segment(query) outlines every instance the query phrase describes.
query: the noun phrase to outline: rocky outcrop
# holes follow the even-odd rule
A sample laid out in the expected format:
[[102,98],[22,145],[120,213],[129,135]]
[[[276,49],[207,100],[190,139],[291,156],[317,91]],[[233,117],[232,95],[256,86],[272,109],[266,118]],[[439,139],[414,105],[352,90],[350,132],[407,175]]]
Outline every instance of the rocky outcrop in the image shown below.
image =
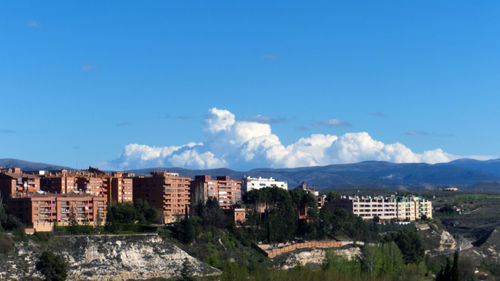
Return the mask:
[[459,238],[457,239],[447,231],[439,228],[435,225],[431,224],[425,224],[421,225],[417,225],[417,229],[426,249],[426,254],[433,256],[448,255],[452,255],[455,251],[459,250],[461,251],[469,249],[473,247],[472,243],[468,240],[464,238]]
[[[322,265],[326,262],[327,258],[326,252],[327,254],[328,249],[323,249],[314,248],[310,249],[297,250],[286,254],[281,258],[276,261],[279,267],[286,270],[294,267],[298,265],[305,266],[310,265],[317,266]],[[336,248],[329,249],[337,255],[341,257],[345,258],[349,260],[357,258],[361,256],[361,251],[359,247],[351,245],[351,246]]]
[[500,227],[497,227],[490,233],[481,245],[478,245],[478,254],[489,261],[489,262],[493,262],[497,263],[500,262]]
[[483,241],[481,245],[474,246],[471,241],[461,236],[455,237],[447,231],[443,229],[439,229],[435,224],[424,225],[426,224],[417,226],[417,228],[424,244],[426,255],[433,257],[438,257],[442,255],[448,256],[452,256],[456,251],[460,251],[460,257],[466,260],[475,266],[478,266],[481,262],[486,261],[489,263],[494,262],[500,262],[500,229],[493,230]]
[[41,252],[48,249],[63,256],[68,265],[68,280],[127,280],[132,279],[137,280],[161,277],[168,278],[179,275],[186,260],[194,275],[201,276],[219,274],[220,271],[194,258],[178,247],[170,243],[166,243],[157,235],[104,235],[102,236],[71,236],[54,238],[49,245],[39,244],[31,242],[20,243],[16,245],[15,252],[9,255],[0,265],[0,280],[39,280],[40,276],[35,267],[36,261]]

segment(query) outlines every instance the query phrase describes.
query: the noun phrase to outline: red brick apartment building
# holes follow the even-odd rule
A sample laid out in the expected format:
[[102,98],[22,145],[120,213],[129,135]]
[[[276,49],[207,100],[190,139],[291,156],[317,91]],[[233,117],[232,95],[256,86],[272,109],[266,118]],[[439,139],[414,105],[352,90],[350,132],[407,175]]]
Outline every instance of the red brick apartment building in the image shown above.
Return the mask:
[[107,202],[120,203],[129,202],[133,202],[133,183],[132,178],[133,174],[127,173],[117,172],[110,174],[100,170],[91,167],[87,170],[73,171],[69,173],[65,170],[50,172],[42,176],[41,187],[42,185],[42,190],[53,193],[63,194],[78,191],[82,192],[88,195],[106,198]]
[[130,173],[114,172],[110,178],[110,182],[111,190],[108,191],[108,195],[109,197],[107,201],[115,203],[133,202],[133,181],[132,176],[135,175]]
[[10,212],[11,212],[21,220],[21,222],[27,226],[26,232],[39,231],[52,231],[55,221],[59,225],[68,225],[71,213],[74,213],[76,219],[79,224],[83,224],[87,223],[91,225],[95,225],[100,217],[102,225],[105,221],[106,217],[106,199],[101,197],[94,197],[82,194],[69,193],[65,194],[44,194],[36,193],[29,197],[12,198],[6,202]]
[[39,176],[23,173],[20,168],[10,168],[6,169],[0,169],[0,191],[4,198],[9,198],[29,196],[35,193],[40,190],[40,180]]
[[80,191],[88,195],[106,198],[108,201],[108,190],[111,189],[109,179],[109,174],[105,172],[95,168],[89,167],[89,169],[85,170],[76,171],[77,180],[77,184]]
[[222,209],[230,209],[232,206],[241,201],[241,181],[233,180],[228,176],[219,176],[213,179],[208,175],[201,175],[195,177],[191,184],[191,194],[192,202],[205,202],[210,197],[216,198]]
[[77,178],[75,174],[70,174],[67,170],[63,170],[52,172],[46,174],[41,177],[41,189],[48,192],[62,194],[71,193],[79,190],[78,189]]
[[178,173],[162,172],[152,172],[150,175],[146,176],[133,177],[133,197],[136,199],[142,199],[146,201],[151,205],[159,209],[164,214],[164,223],[169,223],[177,221],[185,215],[185,210],[190,208],[190,184],[191,178],[187,177],[180,177]]

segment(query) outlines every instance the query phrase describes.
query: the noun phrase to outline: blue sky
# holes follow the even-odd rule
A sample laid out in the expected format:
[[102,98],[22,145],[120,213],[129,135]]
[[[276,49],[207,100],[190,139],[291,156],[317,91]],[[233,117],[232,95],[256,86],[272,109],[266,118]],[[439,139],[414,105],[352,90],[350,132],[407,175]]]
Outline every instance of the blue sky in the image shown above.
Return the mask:
[[[500,102],[500,36],[499,2],[494,1],[317,1],[313,3],[301,1],[59,1],[10,1],[0,3],[0,158],[15,158],[79,167],[91,165],[122,168],[156,165],[196,167],[228,166],[234,168],[271,167],[341,163],[369,159],[399,162],[435,162],[473,155],[500,156],[500,132],[497,128]],[[319,155],[309,154],[298,160],[290,160],[291,154],[303,154],[303,150],[289,148],[303,137],[311,147],[311,135],[339,136],[329,140]],[[234,136],[239,123],[262,133],[246,136],[229,154],[218,151],[214,145]],[[377,151],[349,150],[354,145],[367,144],[366,140],[389,145],[399,143],[417,156],[401,159],[392,147],[378,146]],[[251,156],[237,152],[263,136],[278,136],[281,152],[272,155],[270,146],[257,145]],[[185,145],[191,142],[204,144],[176,150],[183,155],[183,161],[170,159],[170,155],[144,157],[146,150]],[[234,128],[210,134],[207,122],[220,119],[226,112],[212,110],[228,110],[235,118]],[[427,158],[422,154],[439,148],[449,157]],[[217,159],[209,163],[185,160],[200,156]],[[144,145],[140,151],[126,154],[130,144]],[[269,128],[251,127],[254,122],[266,123]],[[350,140],[331,148],[345,135]]]

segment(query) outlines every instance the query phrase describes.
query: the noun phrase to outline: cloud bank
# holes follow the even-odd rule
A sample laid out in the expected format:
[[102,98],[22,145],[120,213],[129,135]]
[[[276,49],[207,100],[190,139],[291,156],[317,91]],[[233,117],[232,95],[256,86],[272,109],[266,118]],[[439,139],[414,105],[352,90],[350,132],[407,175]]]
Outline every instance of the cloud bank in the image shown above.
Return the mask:
[[[284,167],[289,168],[305,166],[314,166],[357,162],[369,160],[387,161],[398,163],[416,163],[420,162],[431,163],[448,162],[462,157],[446,153],[440,148],[420,153],[416,153],[401,143],[386,144],[380,141],[375,140],[366,132],[359,132],[349,133],[339,136],[327,134],[315,134],[299,139],[294,143],[289,145],[282,144],[278,136],[272,133],[271,125],[260,120],[244,119],[238,119],[228,110],[213,108],[208,111],[205,122],[203,142],[192,142],[178,146],[168,146],[158,147],[141,144],[127,144],[119,158],[108,163],[111,167],[119,169],[171,166],[201,169],[227,167],[237,169],[247,169],[259,167]],[[336,127],[343,122],[330,121],[328,125]]]

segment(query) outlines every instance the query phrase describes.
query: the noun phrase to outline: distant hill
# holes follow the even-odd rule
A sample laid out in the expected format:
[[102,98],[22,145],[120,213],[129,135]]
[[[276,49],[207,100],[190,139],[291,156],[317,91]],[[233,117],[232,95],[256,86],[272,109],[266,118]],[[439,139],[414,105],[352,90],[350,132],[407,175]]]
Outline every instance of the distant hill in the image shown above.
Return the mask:
[[[174,167],[170,168],[162,167],[128,170],[139,175],[144,175],[156,170],[163,170],[177,172],[183,176],[210,175],[214,176],[227,175],[233,178],[240,178],[246,176],[259,177],[272,177],[278,180],[284,180],[288,182],[290,188],[294,188],[304,181],[309,185],[321,189],[349,189],[354,188],[363,189],[370,188],[419,190],[451,185],[457,185],[468,191],[488,192],[495,191],[500,192],[500,159],[483,161],[468,159],[462,159],[451,162],[436,164],[412,163],[394,163],[378,161],[368,161],[359,163],[309,167],[271,169],[273,168],[260,168],[247,171],[237,171],[225,168],[201,170],[178,168]],[[31,162],[13,159],[0,159],[0,167],[19,167],[24,170],[37,170],[72,169],[67,167],[49,164]]]
[[483,161],[471,159],[459,159],[448,163],[440,164],[441,165],[452,165],[458,167],[460,167],[466,169],[480,171],[485,172],[497,175],[500,175],[500,159],[495,159]]
[[[500,169],[496,170],[492,161],[481,161],[475,162],[472,167],[468,167],[461,161],[456,166],[453,162],[441,164],[432,164],[415,163],[401,164],[377,161],[367,161],[358,163],[310,167],[273,169],[269,168],[261,168],[248,171],[236,171],[229,169],[194,170],[179,168],[156,168],[133,170],[137,175],[143,175],[155,170],[166,170],[179,173],[183,175],[192,177],[196,175],[205,174],[214,176],[221,175],[228,175],[235,178],[246,176],[253,176],[272,177],[278,180],[286,180],[291,188],[297,186],[303,181],[320,189],[359,188],[392,188],[402,186],[416,186],[471,185],[481,182],[500,182]],[[484,171],[480,170],[484,162]],[[496,190],[496,186],[490,185],[492,187]]]
[[0,167],[6,168],[10,168],[17,167],[22,169],[23,170],[27,171],[46,170],[69,169],[73,169],[67,167],[50,164],[33,162],[25,161],[24,160],[12,159],[6,158],[8,159],[0,159]]

